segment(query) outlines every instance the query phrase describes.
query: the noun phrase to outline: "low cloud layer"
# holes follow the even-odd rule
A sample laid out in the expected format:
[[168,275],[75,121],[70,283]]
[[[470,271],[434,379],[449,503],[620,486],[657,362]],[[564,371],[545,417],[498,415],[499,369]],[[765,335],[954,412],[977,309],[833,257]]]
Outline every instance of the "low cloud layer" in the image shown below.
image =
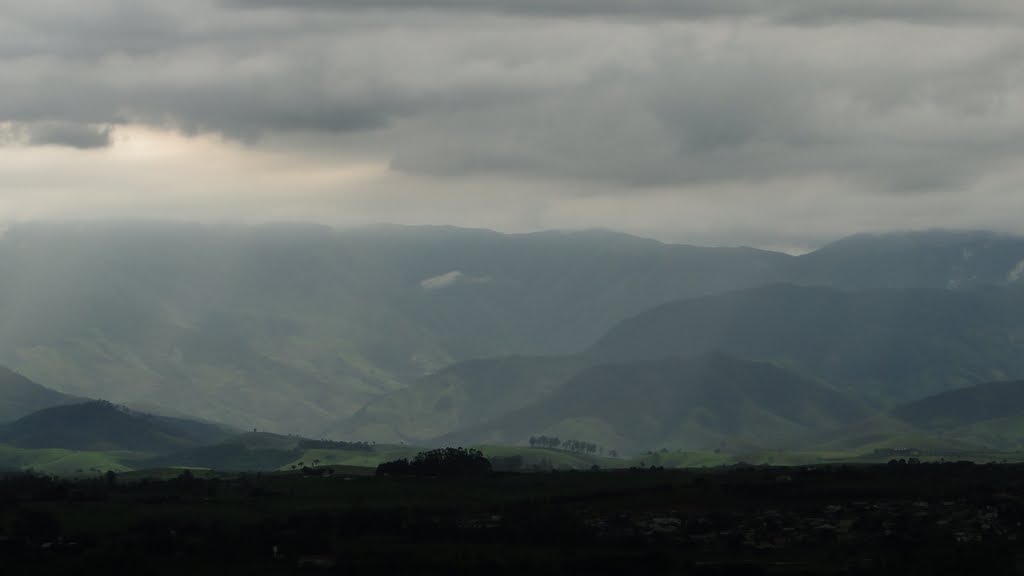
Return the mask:
[[0,62],[5,76],[0,102],[0,218],[148,215],[211,219],[305,219],[337,223],[377,221],[451,223],[522,231],[544,227],[613,227],[670,240],[759,245],[807,244],[855,231],[899,227],[988,227],[1024,232],[1006,213],[1019,204],[1024,146],[1024,11],[1019,2],[931,0],[632,0],[624,3],[601,0],[292,0],[101,0],[96,2],[0,0]]
[[974,2],[963,2],[958,0],[659,0],[229,0],[233,5],[245,7],[303,8],[325,10],[381,9],[402,10],[443,10],[461,14],[469,12],[487,12],[529,16],[574,18],[585,17],[700,20],[748,18],[783,23],[816,24],[868,20],[895,20],[916,23],[934,23],[991,22],[1024,15],[1024,8],[1012,0],[993,0]]
[[67,147],[82,150],[105,148],[111,145],[112,128],[108,126],[100,126],[58,122],[37,122],[25,124],[13,124],[8,126],[5,131],[7,140],[12,143],[30,146],[50,146]]

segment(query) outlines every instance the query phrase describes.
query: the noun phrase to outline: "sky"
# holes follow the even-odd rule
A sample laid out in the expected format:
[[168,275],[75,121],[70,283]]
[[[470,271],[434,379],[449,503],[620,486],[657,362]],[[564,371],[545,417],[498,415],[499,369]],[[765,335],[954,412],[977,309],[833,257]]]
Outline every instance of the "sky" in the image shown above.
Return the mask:
[[556,228],[609,228],[674,242],[804,249],[850,233],[925,228],[982,228],[1024,234],[1024,4],[1016,0],[155,0],[0,0],[0,221],[153,218],[219,222],[310,221],[342,226],[374,223],[449,224],[517,232]]

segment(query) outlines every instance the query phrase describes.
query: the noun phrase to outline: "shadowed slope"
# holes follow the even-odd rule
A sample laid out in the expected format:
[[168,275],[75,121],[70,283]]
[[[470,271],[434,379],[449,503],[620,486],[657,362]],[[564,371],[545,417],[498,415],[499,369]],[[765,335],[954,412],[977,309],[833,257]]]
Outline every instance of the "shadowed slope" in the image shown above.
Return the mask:
[[0,422],[12,421],[36,411],[49,407],[77,402],[82,400],[46,388],[0,365]]
[[41,410],[0,428],[0,442],[23,448],[60,448],[74,450],[125,450],[147,452],[163,452],[179,448],[219,441],[230,433],[222,426],[175,418],[169,418],[134,412],[103,401],[94,401]]
[[1024,290],[1012,287],[963,291],[917,290],[882,290],[852,293],[829,288],[775,285],[675,302],[658,307],[619,324],[586,353],[594,361],[628,361],[674,356],[691,356],[718,350],[744,358],[773,361],[799,368],[834,385],[887,405],[912,400],[949,389],[1024,373],[1024,340],[1018,337],[1024,330]]
[[665,447],[702,450],[726,442],[765,447],[789,447],[805,443],[810,435],[863,419],[869,412],[857,402],[828,387],[774,365],[740,360],[719,353],[688,359],[671,358],[651,361],[595,366],[582,371],[549,397],[479,428],[456,433],[441,441],[525,443],[530,435],[551,435],[598,443],[619,450],[639,450]]

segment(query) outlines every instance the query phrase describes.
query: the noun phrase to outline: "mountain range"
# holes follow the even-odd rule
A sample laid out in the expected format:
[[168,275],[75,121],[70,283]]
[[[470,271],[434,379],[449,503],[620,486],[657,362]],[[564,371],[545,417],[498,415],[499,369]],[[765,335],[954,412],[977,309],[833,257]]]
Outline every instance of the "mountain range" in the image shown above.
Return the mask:
[[759,283],[783,255],[750,249],[720,249],[674,246],[606,232],[511,235],[463,229],[382,227],[347,232],[312,226],[210,227],[169,224],[41,224],[11,226],[0,245],[0,363],[62,392],[132,405],[158,406],[250,428],[316,432],[339,417],[353,413],[371,399],[460,360],[506,354],[568,353],[583,348],[620,318],[679,296]]
[[[816,409],[827,412],[837,405],[859,406],[878,411],[952,389],[1024,374],[1024,290],[1014,286],[959,290],[867,290],[852,292],[825,287],[771,285],[668,303],[622,322],[582,353],[560,357],[495,358],[458,364],[375,400],[329,429],[333,435],[351,438],[417,442],[458,439],[466,442],[521,441],[533,434],[567,434],[572,427],[563,418],[574,414],[577,437],[617,439],[618,448],[636,448],[646,442],[679,446],[710,445],[710,437],[730,434],[724,429],[711,434],[692,430],[632,438],[640,428],[607,424],[617,411],[631,411],[648,418],[659,406],[638,407],[621,399],[634,396],[633,390],[655,382],[682,395],[695,386],[711,388],[702,392],[742,402],[745,392],[764,380],[776,382],[782,397],[817,397],[790,387],[794,382],[814,380],[846,399],[825,401]],[[763,370],[730,370],[727,358],[734,362],[756,361]],[[670,414],[665,421],[688,420],[684,414]],[[697,408],[704,405],[690,397],[685,403]],[[789,379],[779,379],[777,371],[783,371]],[[780,421],[791,419],[783,414],[775,414]],[[688,360],[705,369],[694,370]],[[721,414],[722,404],[711,410]]]
[[[879,412],[835,389],[772,364],[742,360],[720,353],[685,359],[675,358],[629,364],[612,364],[587,368],[541,401],[475,427],[464,428],[441,439],[443,443],[484,445],[493,456],[515,455],[514,460],[545,466],[557,459],[559,466],[623,466],[645,458],[658,463],[726,463],[741,460],[772,463],[779,454],[789,463],[868,461],[908,455],[929,458],[1024,458],[1024,381],[986,383],[942,393]],[[101,401],[81,401],[40,410],[0,427],[0,468],[35,466],[62,473],[185,466],[226,470],[272,470],[322,464],[365,467],[390,458],[412,455],[420,448],[371,443],[350,443],[253,432],[241,433],[215,424],[143,413]],[[596,452],[617,456],[635,455],[636,460],[587,456]],[[498,443],[541,448],[497,448]]]
[[[850,237],[801,256],[744,248],[712,248],[672,245],[605,231],[506,234],[444,227],[374,227],[349,231],[301,225],[219,227],[165,223],[15,224],[0,240],[0,362],[57,391],[4,403],[8,422],[59,397],[103,398],[141,411],[185,415],[236,427],[359,440],[419,443],[462,441],[522,442],[535,434],[557,434],[631,451],[662,446],[703,447],[757,443],[770,447],[796,446],[815,433],[837,433],[854,421],[943,392],[991,381],[1024,378],[1023,239],[990,233],[938,231]],[[762,382],[773,382],[787,402],[761,396]]]

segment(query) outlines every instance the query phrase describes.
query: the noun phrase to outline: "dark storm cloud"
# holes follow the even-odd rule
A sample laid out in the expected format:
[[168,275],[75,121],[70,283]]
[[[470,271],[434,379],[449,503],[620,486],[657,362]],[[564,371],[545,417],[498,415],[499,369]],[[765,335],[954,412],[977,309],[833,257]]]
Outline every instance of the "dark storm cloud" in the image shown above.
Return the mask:
[[72,123],[61,121],[40,121],[24,123],[20,122],[0,124],[0,145],[47,146],[63,147],[83,150],[107,148],[112,144],[112,127]]
[[14,2],[10,10],[0,1],[8,17],[0,23],[0,64],[4,71],[4,92],[0,100],[0,121],[30,123],[55,118],[64,122],[44,126],[138,123],[175,128],[190,134],[213,132],[251,143],[268,132],[308,131],[327,132],[363,131],[384,126],[389,115],[402,113],[401,93],[354,89],[333,97],[324,92],[325,55],[319,44],[316,22],[290,22],[282,18],[232,17],[208,2],[187,0],[169,6],[158,2],[99,1],[84,8],[77,4],[50,0],[37,6]]
[[461,13],[474,12],[491,12],[515,15],[550,17],[672,18],[693,20],[730,18],[752,18],[807,25],[857,20],[893,20],[934,23],[992,21],[1011,16],[1020,16],[1024,11],[1017,2],[1006,0],[967,2],[959,0],[224,0],[236,6],[317,9],[322,10],[381,9],[402,10],[443,10]]
[[112,129],[108,126],[95,126],[75,124],[43,122],[26,127],[26,142],[33,146],[61,146],[79,149],[87,149],[104,148],[110,146]]
[[1024,153],[1024,6],[1017,1],[889,0],[421,0],[184,0],[0,1],[0,67],[3,71],[0,120],[23,131],[17,142],[92,147],[110,144],[110,130],[93,127],[138,124],[190,134],[217,134],[256,149],[287,139],[289,154],[330,157],[337,150],[388,164],[403,177],[445,179],[485,177],[506,183],[536,179],[566,183],[564,195],[616,188],[624,197],[669,188],[698,196],[719,183],[740,183],[759,195],[771,182],[822,179],[842,181],[848,194],[901,196],[969,189],[977,183],[1003,177]]
[[[775,179],[827,175],[858,181],[875,193],[918,193],[963,187],[1024,154],[1024,120],[1013,104],[1023,93],[1019,50],[997,51],[959,62],[943,62],[923,72],[917,63],[878,63],[869,68],[839,62],[802,60],[775,53],[738,52],[734,58],[687,58],[687,50],[666,41],[659,59],[647,69],[607,69],[578,84],[544,92],[500,107],[458,108],[426,118],[418,130],[396,145],[395,165],[398,169],[450,176],[473,172],[538,173],[557,178],[587,178],[643,187],[734,180],[756,182]],[[444,145],[429,146],[415,136],[444,130]]]
[[136,2],[97,0],[86,2],[68,2],[60,0],[41,0],[30,2],[0,1],[4,17],[0,22],[0,58],[6,59],[56,56],[78,60],[96,58],[110,53],[137,54],[154,53],[204,38],[201,28],[187,26],[187,17],[182,13],[187,9],[210,13],[204,4],[190,0],[182,0],[176,9],[165,4],[143,0]]

